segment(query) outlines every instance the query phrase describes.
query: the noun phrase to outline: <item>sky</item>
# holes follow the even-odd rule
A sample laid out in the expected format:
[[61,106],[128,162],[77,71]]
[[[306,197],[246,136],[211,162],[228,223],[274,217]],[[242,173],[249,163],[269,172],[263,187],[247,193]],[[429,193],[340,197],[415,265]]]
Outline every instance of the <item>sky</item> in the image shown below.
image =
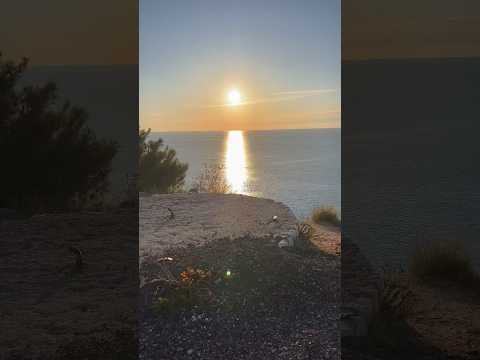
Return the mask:
[[[139,55],[140,93],[140,126],[155,131],[203,131],[256,130],[298,128],[340,128],[340,0],[252,0],[242,1],[220,0],[197,1],[193,0],[171,1],[141,0],[139,9],[140,49]],[[236,106],[229,105],[227,95],[230,89],[236,89],[241,97],[241,103]]]
[[480,0],[408,0],[396,1],[374,0],[342,0],[342,60],[425,58],[480,57]]
[[2,11],[0,11],[0,22],[2,29],[0,33],[0,50],[6,58],[15,60],[24,57],[29,57],[31,66],[42,65],[105,65],[138,64],[138,6],[137,1],[127,0],[88,0],[76,1],[54,0],[15,0],[2,3]]

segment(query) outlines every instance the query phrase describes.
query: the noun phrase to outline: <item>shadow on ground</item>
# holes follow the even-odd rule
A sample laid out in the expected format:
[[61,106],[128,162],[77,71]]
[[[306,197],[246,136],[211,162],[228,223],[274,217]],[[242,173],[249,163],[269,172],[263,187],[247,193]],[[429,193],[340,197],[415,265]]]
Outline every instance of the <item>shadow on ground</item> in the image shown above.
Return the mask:
[[[168,251],[164,256],[173,259],[161,262],[158,258],[146,259],[141,269],[141,275],[146,283],[160,281],[154,289],[144,286],[142,290],[144,303],[141,313],[140,340],[140,359],[169,358],[181,359],[193,356],[198,359],[340,359],[338,317],[340,294],[340,261],[338,256],[330,255],[313,248],[302,250],[281,250],[271,238],[260,239],[246,236],[235,240],[225,239],[201,246]],[[157,307],[160,297],[162,302],[173,300],[172,292],[164,282],[168,276],[178,282],[187,268],[200,269],[206,274],[201,291],[192,302],[175,307]]]

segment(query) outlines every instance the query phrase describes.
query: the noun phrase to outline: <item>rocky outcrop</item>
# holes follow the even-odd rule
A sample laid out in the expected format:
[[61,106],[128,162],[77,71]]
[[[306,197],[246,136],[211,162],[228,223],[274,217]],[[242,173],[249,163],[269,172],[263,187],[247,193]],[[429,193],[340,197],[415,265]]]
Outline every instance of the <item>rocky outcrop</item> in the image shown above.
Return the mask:
[[168,247],[200,246],[216,239],[231,238],[236,238],[247,235],[259,238],[270,237],[279,242],[283,239],[288,240],[292,233],[296,233],[297,220],[294,214],[286,205],[272,200],[236,194],[189,193],[165,194],[147,196],[140,196],[139,231],[140,255],[161,255]]

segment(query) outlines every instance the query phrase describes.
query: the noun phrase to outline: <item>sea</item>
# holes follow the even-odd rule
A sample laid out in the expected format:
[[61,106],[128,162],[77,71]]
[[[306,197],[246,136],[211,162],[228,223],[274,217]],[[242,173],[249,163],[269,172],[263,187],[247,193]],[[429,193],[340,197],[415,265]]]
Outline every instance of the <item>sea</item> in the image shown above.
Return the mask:
[[186,191],[191,188],[205,166],[219,166],[225,171],[226,179],[232,192],[251,196],[267,198],[282,202],[291,208],[298,219],[306,219],[316,207],[333,205],[341,216],[341,129],[299,129],[295,130],[246,131],[235,130],[222,132],[178,132],[150,133],[150,139],[162,138],[165,144],[175,150],[180,161],[188,163],[189,167],[185,184]]
[[363,61],[342,64],[342,234],[356,242],[371,261],[379,266],[408,267],[410,259],[418,247],[427,242],[458,242],[463,246],[476,268],[480,271],[480,147],[479,143],[480,125],[480,58],[456,59],[412,59]]

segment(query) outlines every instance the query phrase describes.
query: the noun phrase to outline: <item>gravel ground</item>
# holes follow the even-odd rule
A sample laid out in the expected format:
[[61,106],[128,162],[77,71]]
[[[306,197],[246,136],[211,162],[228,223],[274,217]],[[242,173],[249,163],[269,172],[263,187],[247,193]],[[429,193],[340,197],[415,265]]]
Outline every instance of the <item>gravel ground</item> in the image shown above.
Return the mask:
[[[314,249],[300,253],[279,249],[276,243],[265,239],[244,237],[236,240],[224,239],[203,246],[169,251],[165,255],[172,258],[168,266],[174,277],[179,278],[179,273],[189,267],[213,271],[207,288],[211,293],[206,300],[195,302],[191,306],[158,313],[145,308],[142,314],[140,333],[140,359],[325,359],[339,359],[338,305],[339,301],[339,259]],[[165,270],[163,265],[153,259],[144,262],[142,275],[148,280],[161,278]],[[224,279],[223,273],[231,271],[230,278]],[[161,286],[156,289],[157,293],[166,292]],[[146,302],[156,302],[154,297]]]
[[[160,253],[147,251],[141,266],[141,277],[146,285],[141,289],[143,304],[140,310],[140,359],[340,359],[339,313],[340,297],[340,260],[338,255],[325,252],[314,246],[306,250],[287,250],[278,248],[274,233],[265,225],[272,216],[279,214],[278,209],[289,209],[282,205],[268,200],[236,196],[217,195],[202,197],[207,203],[195,206],[210,209],[210,217],[202,213],[202,218],[211,219],[222,233],[232,229],[235,235],[208,241],[200,241],[196,244],[192,241],[175,243],[183,246],[163,246]],[[185,306],[177,306],[159,311],[155,306],[160,298],[174,299],[175,290],[159,279],[165,279],[168,273],[174,279],[180,279],[183,270],[190,268],[210,271],[207,281],[199,288],[204,296],[195,297],[194,301]],[[161,233],[179,232],[173,223],[166,230],[157,225]],[[182,214],[181,197],[176,197],[177,211],[172,208],[175,214]],[[224,206],[228,203],[229,213],[215,207],[216,200]],[[224,229],[219,222],[216,213],[221,213],[221,219],[226,219]],[[193,217],[197,212],[188,213],[185,209],[182,216]],[[271,212],[264,213],[264,204],[271,206]],[[293,218],[285,222],[288,230],[292,224]],[[160,257],[173,259],[170,261],[160,261]],[[238,231],[248,234],[235,236]],[[208,227],[210,223],[205,221],[202,225]],[[197,202],[201,197],[192,195]],[[255,219],[255,214],[260,214],[260,218]],[[144,206],[141,216],[146,214]],[[250,228],[241,224],[252,224]],[[339,235],[334,239],[339,243]],[[315,240],[321,242],[319,235]],[[141,217],[140,223],[145,224]]]

